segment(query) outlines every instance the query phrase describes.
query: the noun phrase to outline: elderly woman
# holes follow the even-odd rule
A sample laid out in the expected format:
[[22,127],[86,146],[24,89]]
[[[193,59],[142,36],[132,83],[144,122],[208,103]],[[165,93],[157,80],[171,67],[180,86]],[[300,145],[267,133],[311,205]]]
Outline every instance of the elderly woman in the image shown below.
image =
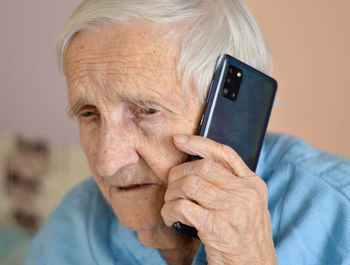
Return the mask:
[[[77,9],[64,28],[58,40],[58,55],[67,80],[71,114],[78,119],[81,143],[94,178],[89,179],[70,192],[51,216],[34,240],[26,264],[278,264],[317,264],[350,264],[350,209],[349,190],[345,186],[350,184],[350,162],[344,159],[317,151],[294,137],[272,134],[267,134],[256,175],[245,165],[234,150],[206,138],[194,136],[203,110],[207,90],[218,56],[227,53],[266,73],[270,71],[270,58],[262,35],[250,14],[239,0],[85,0]],[[200,240],[175,232],[171,225],[177,221],[196,227]],[[197,155],[204,159],[188,162],[189,155]]]

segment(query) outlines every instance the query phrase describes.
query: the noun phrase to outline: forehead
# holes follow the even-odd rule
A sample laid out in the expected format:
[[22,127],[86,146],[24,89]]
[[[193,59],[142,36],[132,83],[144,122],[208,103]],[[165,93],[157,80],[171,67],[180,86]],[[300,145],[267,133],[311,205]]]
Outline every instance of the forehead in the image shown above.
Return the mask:
[[69,88],[70,99],[84,96],[92,98],[97,95],[111,97],[115,95],[149,97],[153,99],[164,100],[171,104],[177,105],[179,100],[184,97],[184,91],[180,86],[177,73],[177,62],[179,51],[179,46],[177,41],[165,37],[167,30],[164,26],[135,21],[125,23],[104,25],[92,30],[82,32],[75,35],[68,46],[64,62],[64,66]]

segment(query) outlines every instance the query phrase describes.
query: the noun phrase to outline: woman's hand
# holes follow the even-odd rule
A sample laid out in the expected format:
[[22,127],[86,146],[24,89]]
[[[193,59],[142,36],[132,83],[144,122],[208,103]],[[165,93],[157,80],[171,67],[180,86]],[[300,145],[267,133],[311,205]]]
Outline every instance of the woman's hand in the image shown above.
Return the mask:
[[180,150],[191,155],[203,157],[203,159],[178,165],[171,169],[168,180],[168,188],[165,195],[165,203],[161,213],[166,224],[171,227],[176,220],[198,229],[198,235],[205,247],[208,264],[278,264],[272,238],[270,219],[268,208],[268,196],[267,187],[260,177],[249,169],[235,151],[229,147],[199,136],[179,135],[174,138],[175,145]]

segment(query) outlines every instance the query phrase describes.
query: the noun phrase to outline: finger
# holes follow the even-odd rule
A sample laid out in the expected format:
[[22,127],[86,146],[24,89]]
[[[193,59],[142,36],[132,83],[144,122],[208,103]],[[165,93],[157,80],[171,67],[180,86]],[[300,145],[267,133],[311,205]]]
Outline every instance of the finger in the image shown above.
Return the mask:
[[201,207],[195,203],[187,200],[182,199],[175,201],[170,201],[165,203],[161,211],[161,214],[163,218],[164,222],[167,226],[172,226],[172,224],[178,221],[184,224],[194,227],[198,230],[202,225],[206,223],[207,220],[210,213],[209,211]]
[[198,176],[213,184],[223,188],[230,188],[234,183],[238,181],[237,177],[233,173],[217,163],[207,159],[198,160],[181,164],[174,167],[169,171],[168,182],[168,186],[182,178],[193,175]]
[[229,146],[218,143],[210,139],[204,137],[193,135],[174,135],[174,143],[178,149],[182,151],[191,155],[198,156],[220,163],[224,167],[236,174],[237,176],[242,177],[250,176],[253,173],[247,166],[238,154],[231,148]]
[[164,198],[165,202],[175,201],[177,200],[184,199],[192,201],[196,203],[202,207],[209,210],[225,210],[232,207],[232,194],[225,190],[220,188],[213,184],[208,182],[202,178],[194,175],[190,175],[180,179],[168,187]]

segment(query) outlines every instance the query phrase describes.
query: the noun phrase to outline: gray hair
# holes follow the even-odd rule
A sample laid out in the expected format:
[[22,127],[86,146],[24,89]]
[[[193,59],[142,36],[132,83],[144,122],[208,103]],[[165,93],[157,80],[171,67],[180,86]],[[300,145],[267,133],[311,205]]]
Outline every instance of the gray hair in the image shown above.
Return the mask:
[[63,29],[57,40],[57,49],[59,64],[63,68],[63,62],[66,49],[71,39],[76,33],[95,28],[102,24],[123,22],[129,20],[147,20],[152,22],[170,25],[175,37],[179,37],[182,43],[177,69],[179,78],[183,86],[191,82],[198,89],[198,95],[201,100],[205,99],[217,59],[222,54],[227,53],[269,75],[271,67],[271,61],[268,49],[261,32],[254,19],[246,7],[238,0],[84,0],[75,11]]

